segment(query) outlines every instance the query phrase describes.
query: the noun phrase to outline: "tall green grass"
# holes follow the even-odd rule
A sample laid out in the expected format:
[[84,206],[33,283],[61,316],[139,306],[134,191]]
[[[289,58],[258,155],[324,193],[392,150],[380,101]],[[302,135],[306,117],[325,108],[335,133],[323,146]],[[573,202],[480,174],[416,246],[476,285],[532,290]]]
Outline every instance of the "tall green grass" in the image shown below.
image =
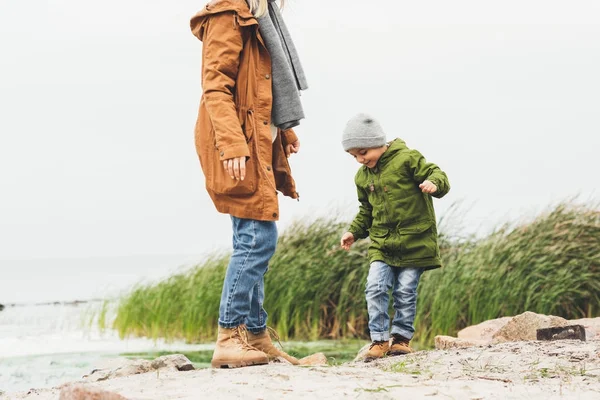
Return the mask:
[[596,206],[583,206],[570,203],[560,205],[530,222],[516,227],[505,225],[484,238],[451,245],[444,248],[443,257],[446,268],[424,274],[419,292],[419,310],[415,324],[422,342],[430,342],[437,334],[453,334],[464,327],[490,319],[518,314],[527,311],[561,316],[567,319],[600,316],[600,212]]
[[[503,226],[486,237],[468,239],[439,235],[444,268],[425,273],[420,284],[415,339],[421,345],[430,345],[436,334],[454,334],[463,327],[489,319],[530,311],[572,318],[600,315],[600,212],[596,206],[580,206],[571,203],[560,205],[529,223],[514,227]],[[269,324],[277,330],[283,339],[312,340],[327,338],[368,338],[366,305],[364,298],[364,285],[368,271],[367,252],[368,240],[360,241],[348,253],[339,248],[339,238],[348,225],[333,218],[297,224],[287,229],[280,239],[265,280],[265,307],[269,315]],[[155,285],[137,287],[119,303],[114,326],[122,336],[134,335],[185,339],[190,342],[215,340],[221,287],[228,260],[228,254],[215,254],[190,271],[172,277]]]

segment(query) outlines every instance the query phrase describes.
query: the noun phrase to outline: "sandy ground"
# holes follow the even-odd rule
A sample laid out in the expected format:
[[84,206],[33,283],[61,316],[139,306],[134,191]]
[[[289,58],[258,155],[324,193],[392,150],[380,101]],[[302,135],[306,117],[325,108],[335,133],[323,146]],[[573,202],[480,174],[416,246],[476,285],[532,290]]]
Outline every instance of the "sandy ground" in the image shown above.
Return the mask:
[[[600,399],[600,341],[585,342],[565,340],[552,342],[515,342],[463,349],[423,351],[406,356],[392,357],[369,363],[356,362],[333,367],[299,367],[277,364],[228,370],[210,369],[182,372],[164,370],[86,384],[121,394],[128,399],[252,399],[317,399],[364,398],[387,399],[415,398],[466,399],[544,399]],[[28,393],[0,395],[0,399],[55,400],[59,398],[60,388],[40,390],[32,390]]]

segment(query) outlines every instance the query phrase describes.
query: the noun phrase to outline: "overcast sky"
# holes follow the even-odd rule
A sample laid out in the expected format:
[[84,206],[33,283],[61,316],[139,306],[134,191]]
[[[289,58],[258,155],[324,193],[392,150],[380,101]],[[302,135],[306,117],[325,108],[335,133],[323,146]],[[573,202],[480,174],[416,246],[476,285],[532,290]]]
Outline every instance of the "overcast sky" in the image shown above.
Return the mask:
[[[291,162],[302,201],[281,198],[280,232],[294,220],[336,211],[350,218],[357,209],[353,179],[358,164],[340,148],[341,132],[347,120],[357,112],[368,112],[380,120],[389,138],[400,137],[446,171],[453,186],[449,195],[435,203],[439,218],[454,203],[462,201],[466,209],[462,223],[466,230],[490,229],[503,221],[533,214],[578,193],[585,199],[599,198],[600,95],[600,1],[505,0],[501,1],[289,0],[284,14],[303,62],[311,88],[302,97],[307,117],[297,130],[303,146]],[[189,18],[204,5],[204,1],[130,0],[77,1],[73,0],[2,0],[0,12],[0,260],[163,255],[192,255],[230,247],[230,218],[217,214],[206,192],[193,141],[193,131],[200,95],[201,44],[189,31]]]

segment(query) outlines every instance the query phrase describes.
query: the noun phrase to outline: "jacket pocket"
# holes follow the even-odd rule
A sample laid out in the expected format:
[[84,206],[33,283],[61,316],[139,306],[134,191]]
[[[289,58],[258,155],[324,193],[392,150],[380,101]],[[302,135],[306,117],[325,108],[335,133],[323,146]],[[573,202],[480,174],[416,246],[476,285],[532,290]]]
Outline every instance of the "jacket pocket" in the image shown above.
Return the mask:
[[371,241],[370,248],[376,250],[384,252],[386,251],[386,243],[388,239],[390,233],[388,229],[384,228],[371,228],[369,231],[369,237]]
[[247,142],[251,157],[247,159],[245,165],[246,171],[245,180],[232,179],[228,172],[226,171],[220,158],[219,151],[215,146],[211,152],[211,169],[207,181],[207,188],[217,194],[236,196],[246,196],[254,194],[257,190],[258,186],[258,153],[257,144],[254,135],[254,117],[251,111],[248,111],[247,117],[242,126],[243,131]]
[[419,221],[406,227],[401,228],[398,230],[400,239],[400,256],[402,260],[418,260],[436,257],[438,254],[436,237],[437,233],[433,222],[429,220],[425,220],[423,221]]

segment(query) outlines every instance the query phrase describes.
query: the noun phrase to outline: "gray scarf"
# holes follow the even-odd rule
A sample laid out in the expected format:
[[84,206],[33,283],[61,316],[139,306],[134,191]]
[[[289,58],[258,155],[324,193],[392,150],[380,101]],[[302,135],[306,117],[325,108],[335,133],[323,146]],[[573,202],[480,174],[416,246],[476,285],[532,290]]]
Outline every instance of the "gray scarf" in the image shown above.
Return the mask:
[[268,13],[258,19],[259,30],[271,58],[273,103],[271,118],[274,124],[282,130],[286,130],[298,125],[300,120],[304,118],[304,114],[300,98],[300,91],[309,88],[297,52],[275,0],[268,0]]

